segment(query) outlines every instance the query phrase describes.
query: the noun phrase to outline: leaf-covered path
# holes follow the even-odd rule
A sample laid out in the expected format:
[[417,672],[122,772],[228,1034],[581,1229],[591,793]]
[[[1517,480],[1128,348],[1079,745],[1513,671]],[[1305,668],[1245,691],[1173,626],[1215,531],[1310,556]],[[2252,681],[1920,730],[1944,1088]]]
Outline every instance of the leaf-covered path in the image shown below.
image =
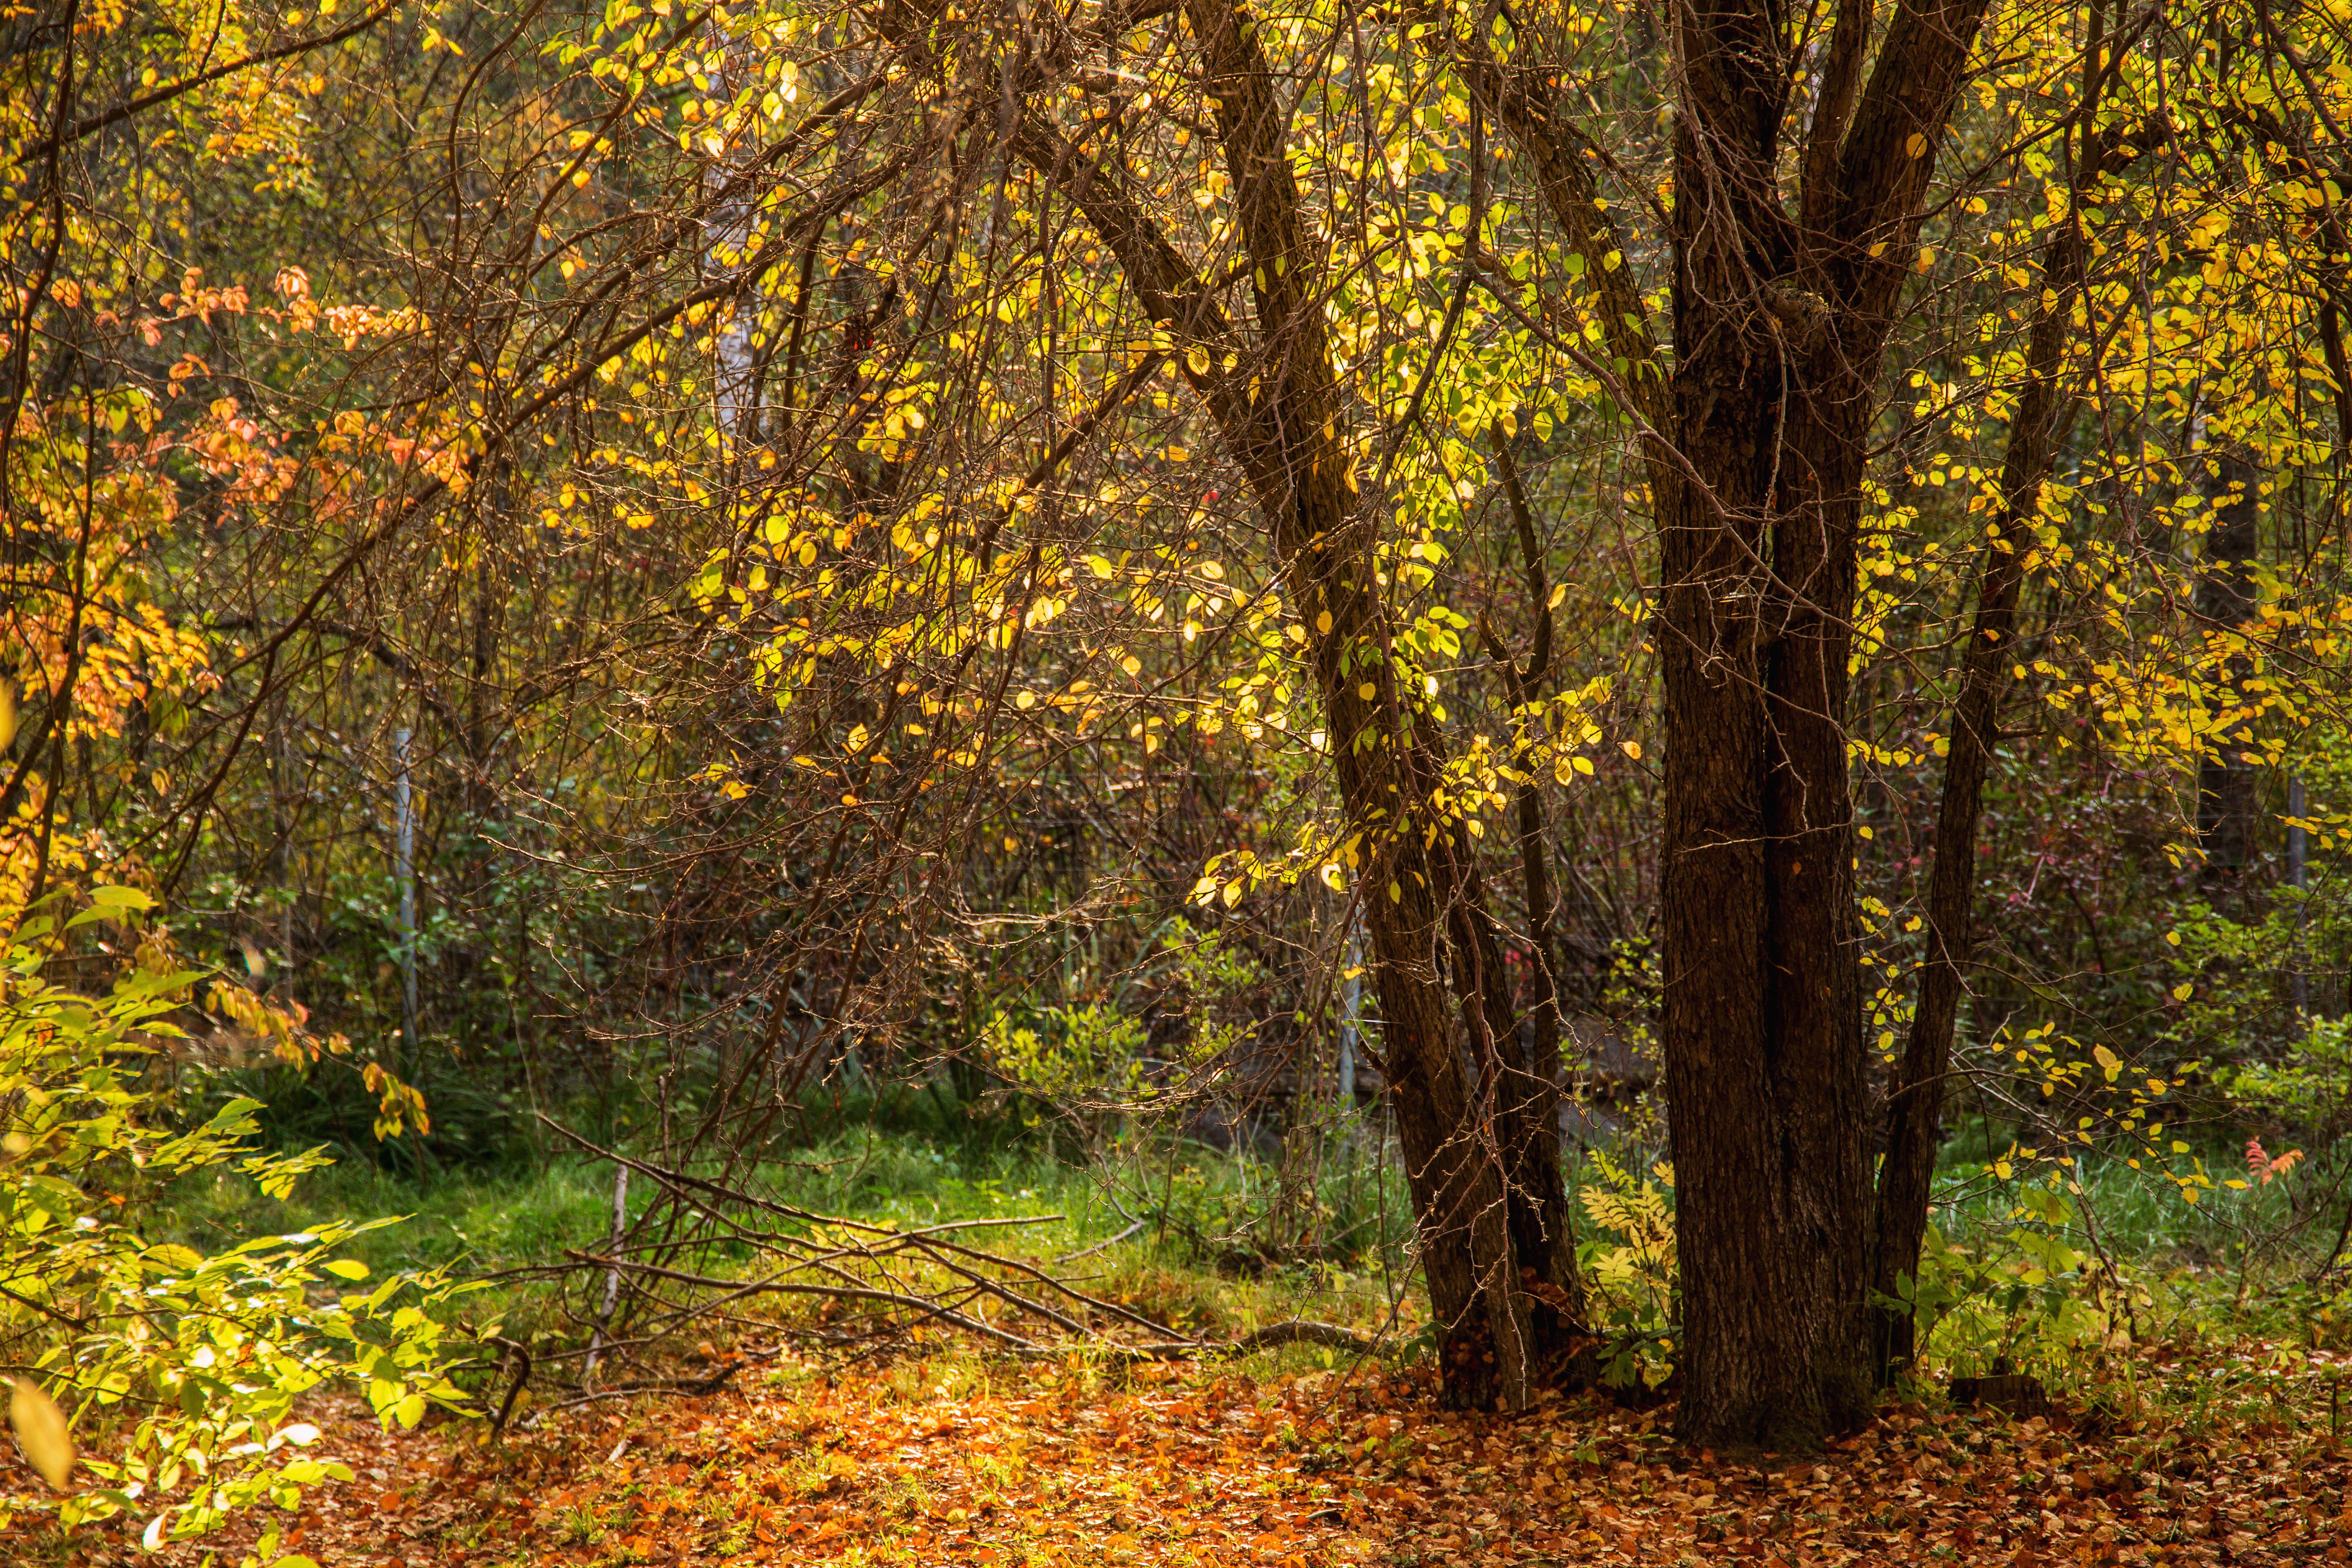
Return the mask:
[[[1255,1564],[1754,1563],[1762,1568],[1948,1563],[2044,1568],[2143,1563],[2258,1565],[2347,1562],[2347,1461],[2324,1422],[2216,1423],[2200,1436],[2176,1424],[2097,1435],[1988,1414],[1888,1408],[1872,1427],[1816,1459],[1733,1462],[1681,1449],[1665,1436],[1666,1412],[1633,1413],[1593,1400],[1561,1401],[1516,1421],[1439,1412],[1425,1377],[1370,1370],[1255,1382],[1215,1365],[1028,1371],[957,1360],[835,1373],[793,1361],[747,1366],[737,1391],[572,1413],[492,1448],[460,1441],[461,1427],[385,1436],[348,1408],[331,1415],[320,1450],[353,1467],[358,1480],[318,1494],[288,1546],[331,1568],[826,1563],[1047,1568],[1098,1563]],[[2221,1369],[2209,1363],[2167,1375],[2212,1379]]]

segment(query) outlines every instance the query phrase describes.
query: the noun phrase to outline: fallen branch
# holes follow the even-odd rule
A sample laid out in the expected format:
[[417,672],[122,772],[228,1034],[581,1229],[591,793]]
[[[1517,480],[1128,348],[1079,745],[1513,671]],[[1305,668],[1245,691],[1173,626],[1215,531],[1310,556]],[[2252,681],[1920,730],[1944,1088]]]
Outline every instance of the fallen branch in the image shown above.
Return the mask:
[[[1150,1221],[1133,1216],[1118,1234],[1042,1265],[971,1245],[970,1233],[1059,1221],[1060,1215],[946,1221],[907,1229],[813,1212],[699,1175],[608,1149],[551,1121],[548,1124],[588,1154],[643,1178],[656,1196],[598,1249],[566,1249],[570,1270],[593,1291],[621,1280],[625,1305],[618,1312],[593,1310],[601,1342],[614,1345],[624,1323],[640,1343],[697,1323],[726,1319],[744,1302],[765,1297],[808,1297],[866,1310],[863,1323],[802,1325],[797,1334],[826,1342],[863,1342],[873,1354],[929,1325],[969,1332],[1017,1357],[1050,1360],[1075,1352],[1123,1362],[1234,1356],[1285,1344],[1314,1344],[1360,1355],[1375,1350],[1380,1339],[1339,1325],[1301,1319],[1268,1325],[1228,1342],[1205,1340],[1059,1278],[1056,1269],[1144,1233]],[[635,1393],[706,1393],[713,1380],[652,1379],[587,1390],[551,1410]],[[756,1248],[760,1259],[740,1278],[709,1271],[702,1261],[713,1247]],[[493,1428],[503,1427],[531,1366],[524,1360]]]

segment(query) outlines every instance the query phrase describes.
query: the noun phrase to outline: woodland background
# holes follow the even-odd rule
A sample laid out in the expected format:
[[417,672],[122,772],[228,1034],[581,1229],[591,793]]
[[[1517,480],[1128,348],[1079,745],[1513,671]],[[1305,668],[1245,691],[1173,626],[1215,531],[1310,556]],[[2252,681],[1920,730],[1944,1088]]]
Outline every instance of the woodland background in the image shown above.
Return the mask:
[[[0,16],[5,624],[0,865],[10,923],[1,1362],[51,1386],[103,1475],[64,1521],[158,1521],[155,1542],[320,1481],[277,1437],[318,1380],[354,1373],[386,1419],[525,1412],[612,1387],[620,1363],[774,1331],[851,1354],[950,1322],[999,1341],[1210,1342],[1312,1319],[1283,1355],[1435,1357],[1454,1403],[1525,1402],[1541,1355],[1473,1386],[1436,1260],[1459,1230],[1466,1290],[1493,1292],[1475,1202],[1423,1181],[1410,1086],[1459,1062],[1467,1097],[1431,1148],[1493,1152],[1496,1214],[1537,1132],[1553,1222],[1485,1345],[1558,1307],[1560,1356],[1636,1408],[1686,1393],[1688,1204],[1720,1205],[1673,1128],[1748,1114],[1739,1058],[1663,1050],[1694,945],[1747,917],[1688,874],[1707,671],[1817,639],[1825,706],[1769,708],[1753,796],[1832,776],[1766,856],[1778,931],[1815,915],[1853,1087],[1832,1128],[1864,1191],[1902,1106],[1929,1106],[1917,1252],[1869,1273],[1856,1220],[1843,1300],[1913,1336],[1878,1368],[1904,1393],[2017,1368],[2077,1402],[2107,1398],[2143,1346],[2201,1334],[2281,1347],[2242,1396],[2321,1409],[2352,1292],[2352,790],[2347,185],[2352,12],[2274,0],[1861,7],[883,5],[61,3]],[[1948,105],[1847,160],[1851,200],[1910,169],[1888,240],[1813,205],[1834,173],[1802,132],[1919,87],[1906,27],[1946,38]],[[1836,1429],[1848,1354],[1788,1429],[1712,1391],[1684,1404],[1685,1429],[1803,1445]],[[1749,67],[1770,110],[1748,171],[1693,195]],[[1800,578],[1788,520],[1843,497],[1848,582]],[[1103,1267],[1115,1281],[1040,1314],[1011,1258]],[[1010,1252],[934,1253],[906,1231],[1045,1215]],[[1790,432],[1833,405],[1856,431],[1851,482]],[[206,1371],[229,1345],[286,1359],[265,1390]],[[1419,800],[1380,816],[1375,756],[1399,756]],[[1769,1292],[1706,1252],[1700,1291]]]

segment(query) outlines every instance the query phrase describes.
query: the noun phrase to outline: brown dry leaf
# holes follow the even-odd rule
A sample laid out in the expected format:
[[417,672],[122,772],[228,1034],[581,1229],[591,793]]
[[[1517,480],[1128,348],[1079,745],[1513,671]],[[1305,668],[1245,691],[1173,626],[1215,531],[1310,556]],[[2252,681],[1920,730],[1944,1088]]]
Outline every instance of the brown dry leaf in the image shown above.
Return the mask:
[[64,1490],[75,1460],[75,1451],[64,1413],[40,1387],[27,1379],[13,1379],[10,1420],[20,1447],[29,1461],[53,1489]]
[[[1425,1369],[1249,1380],[1223,1363],[1183,1364],[1123,1379],[1078,1368],[834,1367],[779,1355],[773,1383],[573,1415],[485,1447],[480,1430],[457,1424],[383,1432],[357,1398],[320,1398],[310,1412],[324,1433],[314,1453],[351,1464],[360,1482],[315,1493],[285,1544],[337,1568],[803,1568],[856,1561],[877,1568],[1675,1568],[1692,1563],[1789,1568],[2329,1568],[2345,1563],[2352,1465],[2317,1421],[2216,1422],[2200,1435],[2155,1420],[2116,1429],[1899,1405],[1823,1456],[1718,1456],[1674,1442],[1672,1408],[1631,1411],[1599,1397],[1564,1398],[1513,1419],[1444,1411]],[[201,1568],[202,1547],[167,1548],[158,1568]],[[249,1524],[203,1544],[231,1557]],[[17,1543],[0,1528],[0,1563]]]

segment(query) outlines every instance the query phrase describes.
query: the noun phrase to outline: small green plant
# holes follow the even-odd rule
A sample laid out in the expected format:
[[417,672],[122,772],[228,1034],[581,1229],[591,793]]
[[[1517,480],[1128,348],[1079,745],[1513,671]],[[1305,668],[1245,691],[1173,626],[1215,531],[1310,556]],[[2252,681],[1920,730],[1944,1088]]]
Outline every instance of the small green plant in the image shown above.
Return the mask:
[[1590,1239],[1580,1249],[1580,1263],[1591,1283],[1594,1327],[1604,1338],[1602,1377],[1612,1387],[1658,1387],[1672,1373],[1678,1314],[1675,1234],[1672,1205],[1673,1166],[1662,1161],[1652,1167],[1652,1179],[1641,1179],[1597,1149],[1591,1161],[1603,1180],[1581,1190],[1581,1202],[1592,1224],[1615,1240]]
[[1144,1031],[1133,1019],[1102,1005],[1045,1008],[1025,1026],[1002,1011],[990,1019],[982,1039],[990,1064],[1003,1076],[1045,1101],[1065,1108],[1103,1102],[1122,1103],[1149,1091],[1140,1059]]
[[[334,1224],[291,1235],[258,1237],[211,1257],[181,1244],[152,1243],[131,1221],[163,1184],[208,1169],[235,1169],[279,1199],[324,1157],[254,1152],[256,1101],[234,1099],[190,1131],[170,1131],[163,1094],[146,1085],[146,1064],[181,1032],[168,1021],[201,975],[177,968],[154,933],[139,944],[140,962],[102,996],[85,996],[48,983],[42,971],[71,931],[101,921],[136,933],[150,901],[134,889],[100,888],[90,908],[62,923],[41,914],[17,923],[0,960],[0,1358],[61,1409],[79,1433],[81,1467],[103,1484],[55,1496],[0,1491],[0,1515],[53,1512],[65,1528],[146,1510],[146,1545],[205,1535],[236,1511],[266,1503],[291,1510],[308,1487],[351,1472],[300,1453],[318,1430],[291,1419],[295,1400],[327,1380],[350,1381],[364,1391],[381,1419],[414,1426],[432,1404],[462,1406],[437,1310],[460,1289],[439,1274],[392,1275],[362,1290],[368,1266],[337,1255],[353,1237],[392,1221]],[[275,1558],[278,1535],[266,1530],[248,1564]]]

